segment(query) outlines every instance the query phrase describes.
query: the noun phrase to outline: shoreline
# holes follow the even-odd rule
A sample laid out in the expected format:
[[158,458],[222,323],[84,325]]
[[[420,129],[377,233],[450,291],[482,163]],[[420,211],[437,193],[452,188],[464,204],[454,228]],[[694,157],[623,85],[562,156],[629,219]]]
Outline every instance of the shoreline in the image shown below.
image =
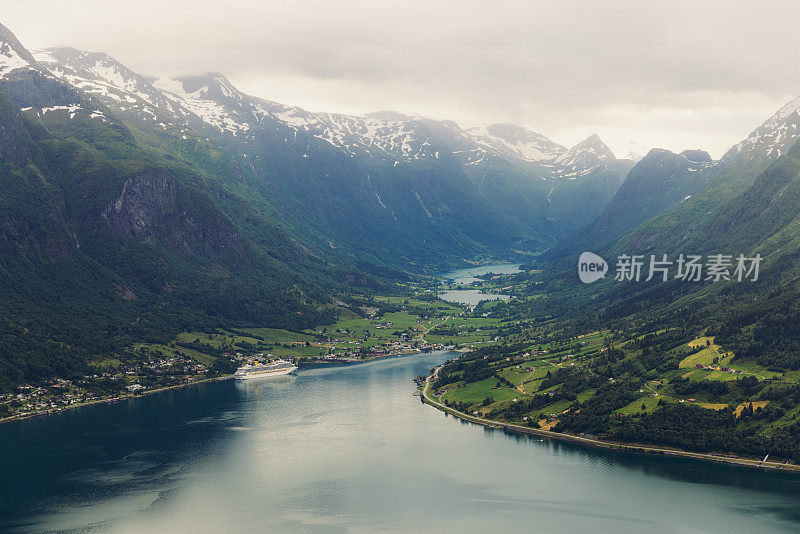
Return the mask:
[[430,354],[434,352],[457,352],[452,349],[438,349],[426,352],[427,351],[402,352],[397,354],[383,355],[365,359],[353,360],[325,360],[313,361],[309,364],[298,366],[298,369],[314,369],[338,366],[344,367],[364,364],[379,361],[412,356],[420,356],[426,354]]
[[[0,424],[4,424],[31,419],[48,415],[59,415],[74,409],[111,403],[138,398],[157,393],[172,390],[186,388],[196,385],[210,382],[230,380],[234,378],[233,374],[210,378],[206,378],[188,383],[161,387],[144,391],[139,394],[126,394],[114,397],[104,398],[37,412],[31,412],[21,416],[17,415],[0,419]],[[414,352],[379,356],[362,360],[346,361],[323,361],[313,362],[309,365],[303,366],[300,369],[320,368],[334,366],[345,366],[356,365],[386,359],[423,354],[425,352]]]
[[680,457],[704,461],[757,468],[773,469],[779,471],[800,473],[800,465],[794,464],[765,461],[734,456],[729,456],[707,453],[700,453],[664,447],[616,442],[557,432],[497,421],[467,414],[446,406],[430,397],[428,392],[431,378],[437,375],[440,367],[437,367],[434,373],[426,378],[424,385],[419,391],[422,402],[462,420],[490,428],[523,434],[545,437],[556,440],[574,443],[585,446],[634,453]]
[[[233,374],[210,378],[206,378],[188,383],[161,387],[144,391],[139,394],[126,394],[114,397],[103,398],[82,403],[54,408],[37,412],[32,412],[21,416],[17,415],[0,419],[0,424],[11,423],[17,421],[22,421],[48,415],[59,415],[74,409],[111,403],[138,398],[153,394],[171,390],[186,388],[196,385],[218,381],[230,380],[234,378]],[[425,352],[412,352],[380,356],[363,360],[345,361],[323,361],[313,362],[309,365],[302,366],[301,369],[321,368],[333,366],[345,366],[356,365],[386,359],[423,354]]]
[[360,359],[338,358],[328,358],[312,359],[310,365],[304,365],[298,368],[308,368],[312,366],[345,365],[351,365],[392,358],[415,355],[424,354],[424,351],[402,351],[397,353],[382,355]]
[[233,379],[233,374],[199,380],[183,384],[172,385],[144,391],[139,395],[130,394],[94,400],[87,402],[55,408],[48,410],[37,412],[32,412],[21,416],[17,415],[10,417],[0,419],[0,424],[26,420],[47,415],[57,415],[62,414],[74,409],[116,402],[138,398],[148,395],[171,390],[185,388],[200,384],[218,381]]

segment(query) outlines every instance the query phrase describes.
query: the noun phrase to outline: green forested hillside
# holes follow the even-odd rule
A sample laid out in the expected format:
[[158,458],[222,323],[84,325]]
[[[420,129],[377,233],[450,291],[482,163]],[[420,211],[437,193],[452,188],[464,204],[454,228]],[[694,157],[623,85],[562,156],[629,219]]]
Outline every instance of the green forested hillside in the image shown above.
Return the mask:
[[653,149],[631,170],[611,201],[605,206],[600,214],[588,224],[574,233],[570,239],[548,251],[547,258],[556,258],[585,250],[600,250],[607,247],[648,220],[676,208],[706,188],[721,169],[715,166],[707,153],[700,151],[685,151],[679,154],[660,149]]
[[[164,153],[141,147],[130,130],[95,103],[71,101],[75,94],[42,88],[40,84],[59,86],[59,82],[45,78],[16,80],[12,95],[0,89],[0,214],[3,225],[0,229],[0,306],[3,334],[0,338],[0,382],[4,385],[77,372],[88,359],[109,354],[137,340],[166,340],[179,331],[228,323],[297,328],[317,325],[331,319],[324,305],[345,280],[366,282],[365,277],[349,275],[345,266],[336,267],[298,247],[264,214],[247,218],[248,202],[216,177]],[[33,102],[52,109],[43,114],[25,110]],[[41,95],[56,94],[48,103]]]
[[[652,219],[628,236],[598,252],[610,262],[610,272],[606,279],[589,285],[578,282],[575,265],[542,265],[543,269],[498,282],[518,298],[487,309],[488,316],[520,321],[500,345],[462,358],[456,367],[445,366],[435,385],[451,407],[492,418],[570,433],[636,443],[649,443],[696,451],[800,461],[800,443],[797,432],[800,422],[800,275],[800,146],[796,145],[752,178],[729,176],[735,187],[721,179],[704,192],[707,209],[681,222],[673,214]],[[675,264],[666,283],[658,277],[646,283],[649,253],[675,260],[681,255],[700,255],[707,270],[709,257],[718,254],[730,255],[730,280],[708,281],[706,269],[698,282],[677,279]],[[618,254],[643,254],[643,273],[640,281],[613,280]],[[737,255],[761,258],[757,278],[738,281],[734,271]],[[719,187],[740,188],[740,193],[714,196],[709,192]],[[653,234],[658,236],[636,248],[633,236]],[[476,403],[473,389],[488,382],[483,400]],[[674,234],[672,223],[689,225],[690,231]]]

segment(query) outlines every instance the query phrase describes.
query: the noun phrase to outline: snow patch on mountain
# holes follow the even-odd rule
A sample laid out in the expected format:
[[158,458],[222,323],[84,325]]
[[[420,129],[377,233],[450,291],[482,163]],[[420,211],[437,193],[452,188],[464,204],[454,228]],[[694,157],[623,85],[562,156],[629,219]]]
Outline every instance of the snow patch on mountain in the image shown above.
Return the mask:
[[26,68],[31,68],[31,65],[6,42],[2,42],[0,45],[0,78],[6,77],[7,75],[16,70]]
[[[289,144],[317,141],[325,143],[351,157],[381,158],[393,166],[415,162],[431,162],[450,156],[466,168],[478,170],[484,166],[532,164],[543,178],[551,177],[573,179],[590,173],[614,155],[595,135],[568,150],[537,132],[521,126],[506,124],[474,125],[454,121],[429,119],[413,114],[383,111],[358,116],[312,111],[251,96],[241,92],[222,75],[213,73],[176,79],[149,79],[131,71],[108,55],[61,47],[36,52],[36,59],[59,78],[103,101],[116,111],[126,116],[148,121],[161,128],[172,128],[185,135],[191,131],[200,132],[209,127],[224,135],[232,135],[253,146],[258,131],[285,131],[284,141]],[[305,154],[310,154],[305,146],[296,146]]]
[[744,153],[752,152],[751,157],[758,152],[770,158],[776,158],[786,153],[791,146],[800,136],[800,97],[792,100],[782,107],[778,111],[755,130],[745,139],[733,147],[722,158],[727,160]]
[[447,121],[445,125],[453,129],[455,134],[461,136],[466,140],[484,149],[486,153],[492,153],[513,161],[521,161],[535,162],[553,159],[563,153],[566,149],[550,140],[537,132],[519,126],[507,124],[473,125],[452,121]]
[[[153,82],[153,86],[163,91],[165,95],[177,104],[196,116],[206,123],[218,129],[222,132],[226,132],[236,135],[240,132],[249,130],[251,126],[248,122],[235,120],[230,109],[209,97],[211,87],[208,83],[193,90],[187,90],[183,82],[179,80],[171,80],[159,79]],[[231,96],[227,83],[219,83],[220,89],[225,96]]]
[[301,131],[325,142],[353,157],[358,156],[380,157],[392,161],[408,161],[439,157],[439,151],[435,147],[435,141],[420,118],[395,115],[370,114],[359,116],[320,112],[310,112],[298,107],[285,105],[253,97],[254,112],[260,117],[268,117],[296,131]]
[[35,51],[34,56],[38,62],[57,78],[106,103],[118,111],[161,126],[165,128],[184,122],[186,111],[177,106],[159,90],[153,87],[147,79],[129,69],[105,53],[89,52],[67,47],[57,47]]
[[26,107],[20,108],[20,111],[25,112],[31,112],[43,117],[54,112],[64,112],[68,118],[73,119],[78,115],[86,116],[91,119],[99,119],[103,121],[107,121],[105,114],[101,111],[96,109],[94,110],[86,109],[76,104],[71,105],[58,105],[47,107],[38,108]]
[[608,162],[616,159],[613,153],[608,146],[604,144],[597,134],[593,134],[587,138],[568,150],[563,154],[553,160],[553,174],[559,177],[573,179],[589,174],[603,165]]
[[22,70],[39,70],[35,60],[28,51],[4,25],[0,24],[0,79],[6,78],[12,73]]

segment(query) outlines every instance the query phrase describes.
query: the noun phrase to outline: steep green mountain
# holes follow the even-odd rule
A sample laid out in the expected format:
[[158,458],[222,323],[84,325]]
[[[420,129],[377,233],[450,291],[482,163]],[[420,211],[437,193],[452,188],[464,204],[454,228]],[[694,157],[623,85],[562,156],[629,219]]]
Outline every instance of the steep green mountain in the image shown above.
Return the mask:
[[180,330],[224,324],[253,324],[297,328],[316,325],[330,319],[324,303],[348,280],[366,281],[362,276],[334,266],[298,246],[278,227],[221,179],[184,159],[148,147],[100,101],[60,81],[40,65],[6,32],[0,52],[0,212],[0,314],[0,386],[78,372],[87,359],[112,353],[137,340],[167,340]]
[[763,171],[789,150],[800,137],[800,99],[795,99],[780,109],[744,140],[729,150],[718,163],[708,169],[702,178],[708,183],[690,198],[657,217],[645,222],[619,241],[609,253],[614,254],[623,249],[633,253],[644,253],[666,251],[677,248],[703,225],[708,218],[716,216],[726,203],[744,192]]
[[[780,157],[775,150],[772,164],[761,158],[759,166],[767,166],[752,179],[732,173],[750,163],[733,161],[701,194],[705,210],[686,220],[683,216],[689,202],[666,214],[649,220],[611,246],[596,249],[610,264],[610,273],[605,279],[590,285],[580,284],[575,274],[576,263],[570,258],[554,264],[557,269],[545,277],[544,285],[553,297],[550,303],[538,302],[524,314],[536,308],[596,324],[656,324],[705,329],[718,335],[718,342],[741,358],[752,359],[772,368],[797,369],[800,364],[794,350],[800,345],[800,338],[794,326],[798,313],[800,286],[797,270],[800,265],[800,241],[797,237],[800,223],[800,146],[795,142],[793,149],[782,148]],[[618,255],[643,255],[642,282],[614,281],[614,270]],[[704,270],[700,282],[689,282],[677,279],[677,260],[680,256],[701,255]],[[740,281],[735,276],[736,258],[741,255],[747,258],[760,257],[758,281]],[[728,255],[730,281],[707,281],[709,257],[717,254]],[[646,283],[651,253],[659,259],[665,254],[672,263],[669,280],[663,283],[659,278]],[[541,286],[532,286],[530,291],[541,292]],[[742,189],[738,194],[732,195],[733,189]]]
[[791,147],[800,137],[800,99],[795,99],[784,106],[742,141],[733,147],[718,161],[713,161],[705,152],[693,150],[675,154],[667,150],[654,149],[631,170],[613,198],[596,218],[547,251],[540,259],[549,273],[569,279],[580,252],[590,250],[610,259],[622,254],[661,254],[676,250],[731,200],[744,192],[758,176]]
[[677,154],[661,149],[653,149],[631,170],[613,198],[593,221],[579,230],[563,245],[549,252],[550,256],[586,250],[599,250],[611,244],[646,221],[671,210],[708,186],[709,176],[718,171],[709,155],[700,150],[688,151]]
[[[767,457],[776,464],[800,462],[800,249],[800,143],[795,142],[753,179],[742,191],[695,218],[695,230],[679,239],[653,242],[659,260],[663,252],[673,262],[667,282],[659,276],[647,283],[649,257],[645,257],[640,281],[612,281],[615,259],[609,255],[612,275],[592,284],[580,284],[574,267],[541,280],[523,275],[498,283],[516,293],[517,300],[475,309],[474,318],[489,316],[505,325],[505,343],[484,347],[440,368],[431,387],[439,401],[463,413],[507,423],[640,446],[647,444],[713,454],[724,460],[733,455],[759,461]],[[702,274],[697,281],[678,279],[676,262],[681,255],[701,255]],[[727,255],[726,275],[716,282],[710,265],[716,254]],[[736,272],[738,255],[746,257],[741,281]],[[759,256],[759,270],[749,271]]]

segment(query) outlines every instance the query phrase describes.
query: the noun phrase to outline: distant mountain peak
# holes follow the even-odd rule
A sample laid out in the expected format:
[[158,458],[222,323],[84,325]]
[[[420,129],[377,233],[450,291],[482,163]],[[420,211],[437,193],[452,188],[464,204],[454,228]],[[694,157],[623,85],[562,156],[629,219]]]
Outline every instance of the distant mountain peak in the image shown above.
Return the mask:
[[13,72],[22,69],[38,70],[38,66],[37,62],[29,51],[23,46],[9,29],[0,24],[0,78],[6,77]]
[[693,163],[713,163],[713,159],[708,152],[700,149],[688,149],[681,152],[680,155],[684,157],[689,161]]
[[576,152],[582,151],[594,154],[596,155],[598,159],[606,159],[608,158],[615,159],[615,156],[611,150],[601,139],[595,132],[571,149]]
[[776,158],[783,154],[787,153],[789,149],[800,136],[800,97],[796,97],[783,106],[756,129],[745,139],[733,147],[721,159],[728,161],[741,155],[746,159],[757,157]]
[[161,128],[185,133],[202,131],[209,127],[253,144],[260,130],[286,128],[296,134],[283,137],[285,143],[298,138],[312,142],[325,141],[349,157],[381,158],[394,166],[415,161],[433,162],[446,155],[453,157],[467,170],[479,172],[495,166],[520,165],[544,179],[555,177],[573,178],[588,174],[608,160],[615,160],[614,155],[595,133],[569,150],[538,132],[524,126],[502,123],[474,125],[457,121],[429,119],[413,113],[378,111],[360,116],[311,111],[251,96],[240,91],[222,74],[214,72],[179,77],[154,79],[137,74],[106,54],[65,48],[46,49],[35,56],[59,78],[103,101],[123,115],[152,123]]
[[588,137],[569,149],[553,161],[556,168],[554,172],[557,176],[564,178],[576,178],[590,173],[606,162],[617,159],[612,151],[600,138],[595,132]]
[[800,110],[800,97],[796,97],[783,106],[772,116],[762,124],[761,128],[775,128],[781,125],[786,119]]
[[206,87],[208,92],[221,91],[223,97],[230,97],[239,92],[227,78],[223,74],[215,72],[207,72],[202,74],[185,76],[175,78],[184,86],[184,90],[189,93],[199,91],[202,87]]
[[154,87],[149,79],[133,71],[111,56],[103,52],[92,52],[69,47],[53,47],[34,51],[33,55],[41,66],[52,76],[109,105],[121,115],[157,124],[164,129],[171,127],[185,117],[184,109],[177,106],[158,89]]
[[676,153],[670,150],[661,148],[653,148],[636,164],[644,166],[662,164],[669,161],[671,165],[686,169],[693,172],[715,165],[717,162],[705,151],[698,149],[689,149]]
[[39,63],[49,68],[56,76],[67,78],[68,82],[72,78],[89,79],[97,81],[101,81],[118,88],[133,92],[138,90],[149,83],[143,77],[135,73],[109,55],[103,52],[92,52],[64,46],[43,49],[34,51],[33,55]]

